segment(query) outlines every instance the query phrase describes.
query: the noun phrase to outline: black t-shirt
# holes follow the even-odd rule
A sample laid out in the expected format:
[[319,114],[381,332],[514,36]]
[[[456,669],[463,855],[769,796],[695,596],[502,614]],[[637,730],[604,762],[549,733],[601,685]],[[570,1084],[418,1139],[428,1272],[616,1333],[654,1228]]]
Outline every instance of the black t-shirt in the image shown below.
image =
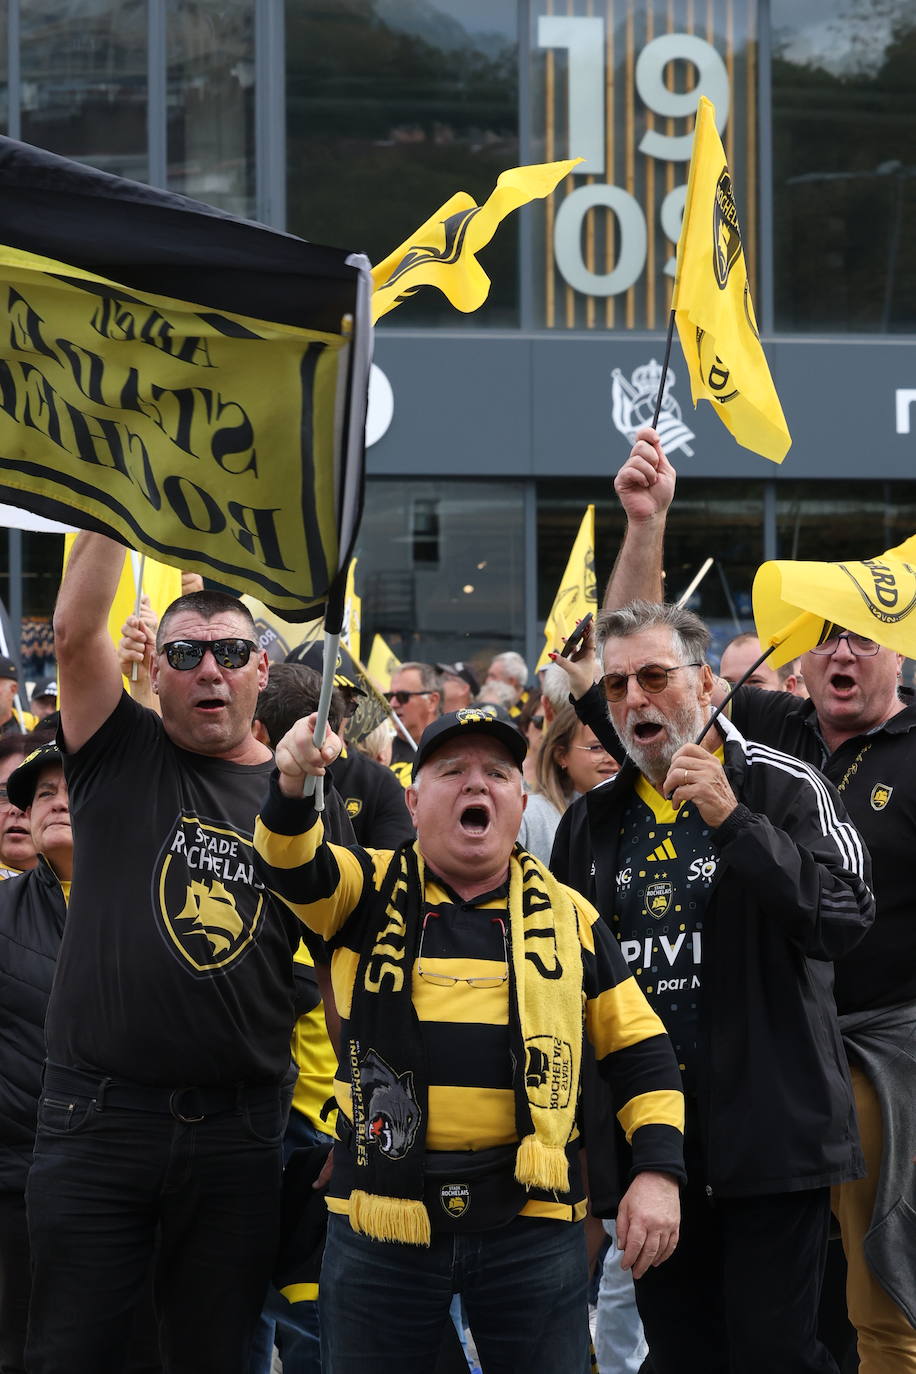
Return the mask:
[[907,706],[874,731],[845,742],[830,756],[819,734],[813,704],[788,695],[742,687],[733,701],[733,720],[745,737],[771,744],[820,767],[839,790],[848,811],[870,852],[877,918],[858,945],[835,965],[835,996],[839,1012],[846,1013],[916,1001],[916,897],[909,863],[916,850],[916,706]]
[[416,837],[405,801],[405,788],[389,768],[363,754],[351,744],[330,768],[331,776],[351,822],[358,843],[365,847],[395,849]]
[[171,1086],[280,1081],[289,1066],[289,1037],[295,1016],[292,956],[303,928],[287,909],[268,895],[252,866],[252,831],[273,764],[241,765],[184,751],[171,742],[156,714],[139,706],[125,692],[114,712],[82,749],[64,757],[74,836],[74,869],[70,907],[46,1024],[49,1061],[144,1084]]
[[687,804],[676,809],[660,795],[640,776],[622,815],[615,904],[611,925],[630,970],[653,1009],[660,1016],[673,1043],[687,1092],[694,1091],[702,990],[702,930],[709,894],[718,864],[718,855],[709,837],[710,830],[694,807]]

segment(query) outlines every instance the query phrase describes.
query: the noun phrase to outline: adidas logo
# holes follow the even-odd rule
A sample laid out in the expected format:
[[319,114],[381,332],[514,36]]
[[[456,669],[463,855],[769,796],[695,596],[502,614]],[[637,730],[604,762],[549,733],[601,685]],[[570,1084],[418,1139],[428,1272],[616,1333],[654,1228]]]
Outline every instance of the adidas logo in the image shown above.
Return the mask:
[[671,840],[668,838],[659,846],[646,856],[649,861],[653,860],[662,861],[673,859],[677,857],[677,853]]

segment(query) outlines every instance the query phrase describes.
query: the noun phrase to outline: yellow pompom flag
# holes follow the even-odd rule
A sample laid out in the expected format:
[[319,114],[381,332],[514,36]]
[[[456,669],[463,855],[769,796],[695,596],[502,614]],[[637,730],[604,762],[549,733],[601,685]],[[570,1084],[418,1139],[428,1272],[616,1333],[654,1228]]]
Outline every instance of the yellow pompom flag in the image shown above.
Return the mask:
[[434,286],[441,290],[455,308],[463,312],[475,311],[486,299],[492,282],[474,255],[491,240],[500,222],[510,213],[530,201],[548,196],[582,159],[521,167],[502,172],[488,200],[480,207],[467,192],[456,193],[403,243],[371,271],[375,289],[370,303],[373,324],[422,286]]
[[769,561],[758,568],[753,587],[754,618],[761,645],[778,644],[768,661],[775,668],[816,646],[837,625],[911,658],[916,656],[916,535],[901,544],[872,559],[832,563],[821,562]]

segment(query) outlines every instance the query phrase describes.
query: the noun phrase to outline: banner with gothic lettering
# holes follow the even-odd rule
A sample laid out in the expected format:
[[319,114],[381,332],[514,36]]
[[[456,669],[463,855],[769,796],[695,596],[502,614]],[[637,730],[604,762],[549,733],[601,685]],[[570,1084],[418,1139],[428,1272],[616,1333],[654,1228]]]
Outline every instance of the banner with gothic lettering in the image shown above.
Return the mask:
[[298,240],[178,197],[79,166],[5,138],[0,141],[0,293],[7,323],[0,333],[0,499],[50,518],[102,532],[162,562],[198,572],[240,593],[250,592],[288,620],[312,619],[345,568],[361,511],[364,430],[369,359],[369,267],[364,258]]

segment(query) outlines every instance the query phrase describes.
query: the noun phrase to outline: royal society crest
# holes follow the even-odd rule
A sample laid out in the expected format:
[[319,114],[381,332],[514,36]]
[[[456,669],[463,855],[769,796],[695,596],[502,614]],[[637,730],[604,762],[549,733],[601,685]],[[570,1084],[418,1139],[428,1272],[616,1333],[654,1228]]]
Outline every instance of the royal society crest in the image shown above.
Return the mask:
[[[612,371],[612,416],[616,429],[633,444],[638,428],[652,423],[662,368],[654,357],[649,363],[635,368],[629,381],[618,367]],[[677,377],[669,367],[666,377],[657,426],[663,449],[669,454],[679,449],[689,456],[694,452],[688,445],[696,436],[683,422],[681,409],[672,392]]]

